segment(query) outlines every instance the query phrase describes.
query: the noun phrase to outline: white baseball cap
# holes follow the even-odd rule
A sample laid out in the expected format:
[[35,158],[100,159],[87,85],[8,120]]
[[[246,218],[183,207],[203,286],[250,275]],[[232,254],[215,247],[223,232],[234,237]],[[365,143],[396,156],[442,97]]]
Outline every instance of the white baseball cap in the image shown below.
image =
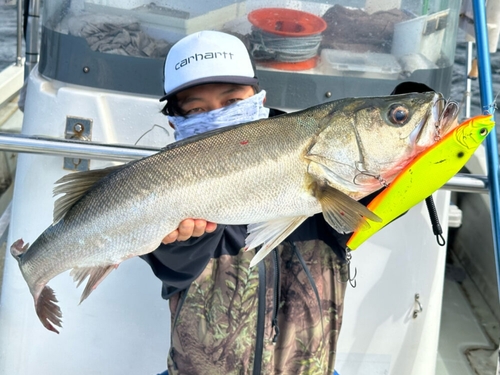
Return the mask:
[[258,83],[252,62],[247,49],[242,41],[236,37],[225,33],[207,30],[198,32],[185,37],[172,46],[167,55],[164,67],[164,87],[165,95],[159,101],[163,101],[181,91],[194,86],[207,83],[230,83],[246,85],[257,85]]

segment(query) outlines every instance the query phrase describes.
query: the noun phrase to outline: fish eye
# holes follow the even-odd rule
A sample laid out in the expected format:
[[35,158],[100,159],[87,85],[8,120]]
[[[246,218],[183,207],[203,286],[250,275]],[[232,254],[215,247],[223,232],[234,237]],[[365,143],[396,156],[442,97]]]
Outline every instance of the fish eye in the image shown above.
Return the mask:
[[396,104],[391,106],[388,113],[388,117],[389,121],[395,125],[404,125],[408,120],[410,116],[409,115],[409,109],[404,106],[400,104]]
[[488,130],[487,128],[484,128],[480,129],[480,135],[484,137],[485,136],[488,134]]

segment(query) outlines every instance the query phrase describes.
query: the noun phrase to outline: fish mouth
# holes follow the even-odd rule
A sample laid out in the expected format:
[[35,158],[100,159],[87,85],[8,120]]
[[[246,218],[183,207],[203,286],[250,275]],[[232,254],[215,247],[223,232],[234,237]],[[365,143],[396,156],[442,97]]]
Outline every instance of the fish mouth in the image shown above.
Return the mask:
[[[436,127],[436,135],[438,141],[440,139],[454,129],[459,125],[458,121],[459,109],[460,111],[459,105],[457,102],[449,100],[448,101],[443,98],[441,98],[435,105],[432,112],[436,111],[436,115],[433,112],[433,116],[438,115],[438,119]],[[444,103],[444,107],[441,109],[439,108],[435,109],[435,107],[438,107],[440,103]]]
[[416,129],[417,131],[414,143],[418,150],[418,152],[428,147],[439,140],[459,125],[458,120],[459,110],[459,106],[457,102],[445,99],[441,94],[437,93],[434,96],[432,103],[432,107],[429,114],[424,118]]

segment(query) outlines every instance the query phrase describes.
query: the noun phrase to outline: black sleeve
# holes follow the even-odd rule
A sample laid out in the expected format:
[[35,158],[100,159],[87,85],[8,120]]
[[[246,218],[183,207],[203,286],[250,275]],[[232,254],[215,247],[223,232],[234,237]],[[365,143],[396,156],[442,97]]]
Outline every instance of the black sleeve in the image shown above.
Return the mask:
[[212,233],[207,233],[199,237],[193,237],[186,241],[177,241],[171,244],[163,245],[151,253],[141,256],[151,267],[154,273],[163,283],[162,297],[166,299],[173,294],[185,289],[200,275],[207,265],[211,258],[217,258],[225,254],[233,255],[237,254],[244,245],[246,234],[246,226],[242,225],[228,226],[222,225],[218,225],[216,230]]
[[341,259],[346,260],[345,245],[342,244],[344,237],[348,239],[351,234],[341,234],[336,231],[326,222],[322,213],[319,213],[305,220],[303,224],[287,237],[286,241],[296,242],[297,241],[301,241],[320,240],[326,243],[336,254]]

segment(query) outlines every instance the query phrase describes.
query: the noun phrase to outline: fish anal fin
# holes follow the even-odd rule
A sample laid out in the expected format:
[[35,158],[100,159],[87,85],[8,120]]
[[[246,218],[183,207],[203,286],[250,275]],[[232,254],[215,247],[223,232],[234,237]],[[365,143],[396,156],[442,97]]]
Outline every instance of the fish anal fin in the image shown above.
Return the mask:
[[330,226],[340,233],[349,233],[358,230],[368,229],[370,225],[366,219],[376,222],[380,222],[383,220],[365,206],[339,190],[324,184],[317,184],[314,189],[314,193],[321,205],[324,217]]
[[62,327],[62,314],[60,309],[57,303],[58,301],[52,289],[48,286],[44,286],[37,298],[35,298],[35,309],[38,317],[45,328],[56,333],[60,333],[54,326]]
[[107,168],[71,173],[64,176],[57,181],[56,182],[56,186],[53,190],[53,196],[64,194],[57,199],[54,206],[53,221],[55,223],[62,219],[73,205],[98,181],[115,171],[123,168],[122,164],[117,166],[112,166]]
[[77,267],[73,268],[70,274],[77,283],[77,287],[81,285],[84,280],[89,277],[88,281],[84,290],[81,297],[80,302],[81,303],[90,295],[92,291],[96,289],[99,284],[103,281],[112,270],[118,267],[118,264],[112,264],[112,265],[92,267]]
[[295,217],[289,217],[248,225],[248,231],[249,235],[246,239],[246,246],[245,250],[249,250],[262,245],[261,249],[257,253],[251,260],[250,267],[252,267],[259,263],[267,254],[277,246],[308,218],[308,216],[299,216]]

